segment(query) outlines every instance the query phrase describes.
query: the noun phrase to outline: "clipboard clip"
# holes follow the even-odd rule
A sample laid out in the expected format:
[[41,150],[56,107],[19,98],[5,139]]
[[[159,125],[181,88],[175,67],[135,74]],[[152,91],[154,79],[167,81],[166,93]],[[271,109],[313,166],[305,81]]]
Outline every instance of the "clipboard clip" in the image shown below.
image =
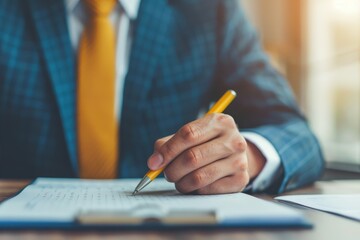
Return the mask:
[[208,225],[217,224],[217,220],[215,211],[209,210],[195,210],[191,209],[175,210],[167,210],[155,204],[143,204],[130,209],[124,210],[93,210],[81,211],[76,215],[75,220],[78,224],[85,225],[138,225],[151,224],[174,225]]

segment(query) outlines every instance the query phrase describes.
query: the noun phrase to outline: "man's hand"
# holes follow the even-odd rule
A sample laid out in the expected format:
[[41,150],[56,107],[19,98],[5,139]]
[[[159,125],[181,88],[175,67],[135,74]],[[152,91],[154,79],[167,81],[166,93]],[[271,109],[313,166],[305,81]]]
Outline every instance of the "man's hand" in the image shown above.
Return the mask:
[[213,194],[239,192],[243,190],[251,179],[257,176],[264,166],[265,160],[259,150],[252,143],[247,143],[240,133],[233,118],[228,115],[215,113],[208,115],[202,118],[187,124],[180,129],[176,134],[157,140],[154,147],[154,152],[148,160],[148,165],[151,170],[156,170],[162,167],[166,167],[164,171],[167,181],[174,182],[178,191],[184,193]]

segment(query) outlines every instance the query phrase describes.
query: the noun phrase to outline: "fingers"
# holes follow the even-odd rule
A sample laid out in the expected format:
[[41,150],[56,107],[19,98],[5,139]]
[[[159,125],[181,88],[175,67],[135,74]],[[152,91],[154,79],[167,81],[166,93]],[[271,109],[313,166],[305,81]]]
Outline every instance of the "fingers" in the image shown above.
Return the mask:
[[[211,114],[209,115],[185,125],[172,137],[158,148],[155,151],[153,155],[149,157],[148,163],[148,167],[152,170],[156,170],[165,166],[179,155],[186,150],[190,148],[206,142],[220,135],[229,130],[233,130],[236,125],[234,121],[230,116],[223,114]],[[233,128],[229,128],[229,124],[232,125]]]
[[148,160],[148,165],[151,170],[157,170],[163,167],[166,178],[171,182],[174,182],[177,189],[183,193],[187,193],[196,192],[200,194],[211,194],[242,191],[249,181],[248,164],[247,144],[245,140],[241,135],[232,117],[228,115],[215,113],[200,119],[192,122],[182,127],[176,134],[160,139],[155,143],[154,152]]
[[[218,192],[232,192],[238,189],[245,187],[248,181],[247,166],[247,160],[246,156],[235,155],[228,158],[221,160],[217,161],[196,170],[188,174],[178,181],[175,185],[178,191],[184,193],[189,193],[195,191],[202,194],[214,194]],[[231,177],[235,182],[224,181],[229,184],[219,187],[217,181],[226,177]],[[245,186],[241,185],[245,182]],[[235,184],[238,187],[234,187]]]
[[243,191],[249,182],[249,176],[247,171],[243,171],[242,174],[239,174],[222,178],[204,187],[197,190],[196,191],[197,194],[209,195],[210,194],[217,194],[234,193]]
[[234,150],[233,151],[234,146],[227,144],[226,138],[223,137],[214,139],[209,142],[196,146],[187,150],[182,153],[170,163],[166,166],[165,172],[168,181],[172,182],[176,182],[186,175],[195,170],[205,166],[217,160],[226,158],[233,154]]
[[168,140],[174,136],[174,134],[167,136],[157,140],[154,145],[154,151],[159,151],[163,144],[167,142]]
[[218,133],[215,130],[210,124],[208,124],[209,119],[202,119],[190,123],[185,125],[168,141],[159,149],[159,153],[163,156],[164,160],[163,165],[164,166],[174,159],[180,154],[186,150],[192,147],[196,146],[200,144],[208,141],[216,137]]
[[171,135],[157,140],[154,145],[154,153],[149,157],[148,162],[148,167],[152,170],[156,170],[160,168],[161,167],[156,167],[162,165],[164,160],[163,159],[162,155],[159,154],[159,152],[162,146],[170,139],[175,135]]

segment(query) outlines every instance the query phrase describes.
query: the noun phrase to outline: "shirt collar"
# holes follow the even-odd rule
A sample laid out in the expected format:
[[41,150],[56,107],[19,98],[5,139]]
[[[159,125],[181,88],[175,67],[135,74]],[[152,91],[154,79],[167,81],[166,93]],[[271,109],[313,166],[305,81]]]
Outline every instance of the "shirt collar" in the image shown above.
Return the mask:
[[119,0],[119,1],[125,12],[131,20],[132,19],[136,19],[137,17],[140,4],[141,0]]
[[[138,13],[139,7],[141,0],[118,0],[119,3],[122,7],[125,12],[126,15],[131,19],[136,19]],[[65,0],[65,6],[68,13],[72,13],[77,6],[79,4],[80,0]]]

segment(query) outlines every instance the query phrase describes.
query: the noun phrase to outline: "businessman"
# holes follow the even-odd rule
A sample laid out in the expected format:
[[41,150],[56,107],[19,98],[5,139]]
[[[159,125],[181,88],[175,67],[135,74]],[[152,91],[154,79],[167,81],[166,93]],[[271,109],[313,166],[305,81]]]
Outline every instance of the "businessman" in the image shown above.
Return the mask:
[[[0,0],[0,178],[31,178],[40,176],[93,178],[142,177],[148,168],[155,170],[165,166],[164,176],[182,193],[212,194],[238,192],[247,189],[251,191],[281,192],[309,184],[318,178],[323,168],[323,160],[318,142],[300,112],[286,82],[270,65],[259,44],[255,31],[247,21],[237,1],[232,0],[21,0]],[[239,95],[225,113],[200,117],[203,112],[228,89],[234,89]]]

